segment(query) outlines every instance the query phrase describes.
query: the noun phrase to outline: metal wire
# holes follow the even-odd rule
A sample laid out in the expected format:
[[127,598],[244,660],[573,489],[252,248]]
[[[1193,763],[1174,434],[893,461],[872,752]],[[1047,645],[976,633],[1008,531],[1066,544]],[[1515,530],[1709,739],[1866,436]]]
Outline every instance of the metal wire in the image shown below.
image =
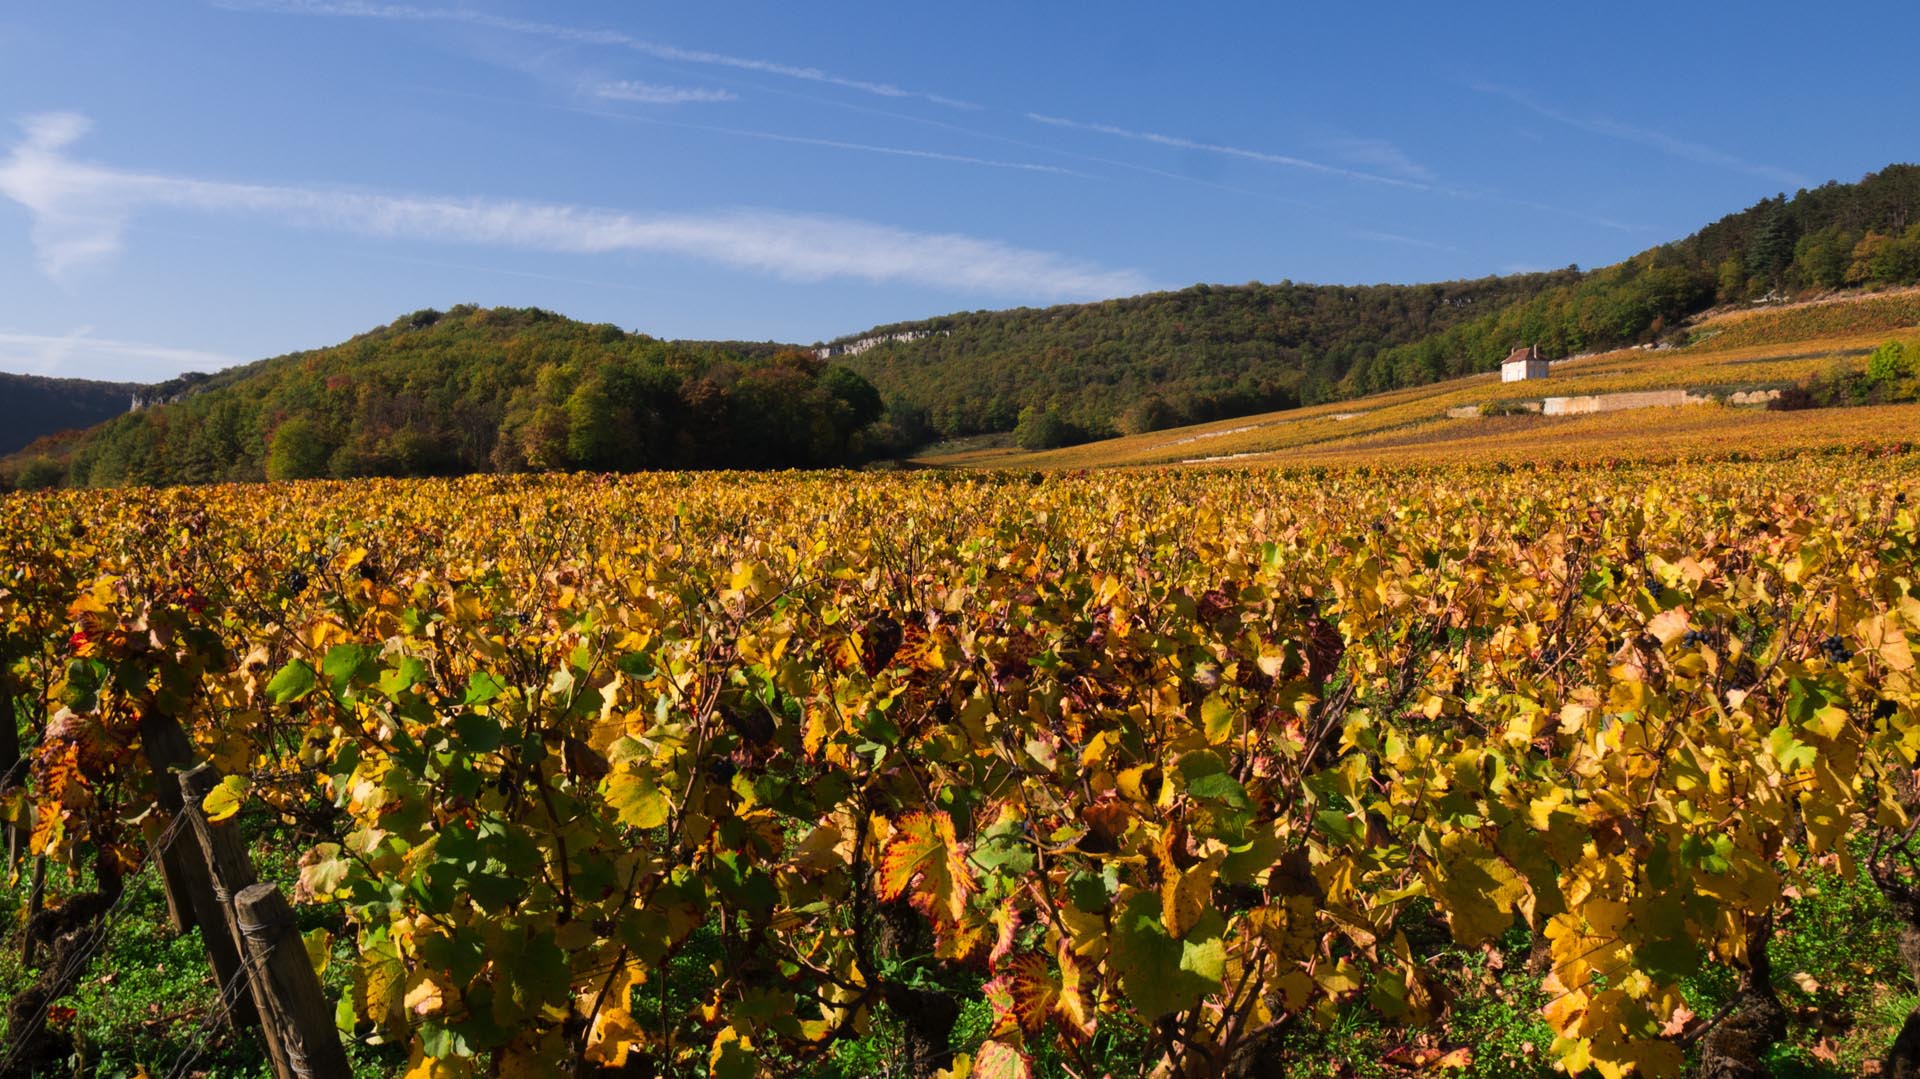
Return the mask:
[[244,988],[247,966],[240,965],[219,992],[218,1005],[207,1014],[195,1032],[190,1043],[165,1074],[165,1079],[183,1079],[193,1064],[204,1053],[209,1033],[228,1018]]
[[[149,857],[131,877],[122,880],[120,893],[93,931],[91,936],[70,954],[52,982],[56,986],[80,973],[105,944],[133,895],[132,881],[136,881],[154,859]],[[9,1032],[13,1045],[4,1059],[0,1059],[0,1075],[10,1075],[21,1054],[49,1017],[57,999],[51,996],[18,1032]],[[153,844],[156,849],[164,849],[185,825],[185,814],[177,814]]]

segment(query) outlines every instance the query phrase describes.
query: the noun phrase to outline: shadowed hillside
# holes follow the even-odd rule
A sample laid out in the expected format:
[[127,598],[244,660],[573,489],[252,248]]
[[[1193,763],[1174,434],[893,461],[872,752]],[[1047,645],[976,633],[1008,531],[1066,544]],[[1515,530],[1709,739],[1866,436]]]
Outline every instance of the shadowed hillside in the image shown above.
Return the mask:
[[134,396],[146,388],[139,384],[51,378],[0,372],[0,455],[13,452],[42,437],[66,430],[88,427],[127,412]]

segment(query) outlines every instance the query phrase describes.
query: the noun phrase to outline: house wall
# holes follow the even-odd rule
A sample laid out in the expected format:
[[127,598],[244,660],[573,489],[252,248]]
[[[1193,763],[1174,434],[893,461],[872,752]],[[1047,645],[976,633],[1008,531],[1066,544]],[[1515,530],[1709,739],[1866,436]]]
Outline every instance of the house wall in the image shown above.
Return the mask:
[[1501,382],[1513,382],[1549,377],[1549,362],[1541,359],[1503,363],[1501,367]]

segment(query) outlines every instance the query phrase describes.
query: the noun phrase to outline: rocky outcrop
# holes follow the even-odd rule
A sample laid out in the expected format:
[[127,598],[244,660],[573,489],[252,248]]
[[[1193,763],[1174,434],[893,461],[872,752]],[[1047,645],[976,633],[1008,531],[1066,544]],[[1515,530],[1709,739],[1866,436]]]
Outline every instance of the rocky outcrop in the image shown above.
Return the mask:
[[[875,335],[846,342],[824,345],[814,349],[815,356],[820,359],[827,359],[839,356],[854,356],[884,344],[910,342],[935,336],[932,330],[909,330],[888,334]],[[951,331],[938,331],[943,336],[949,335]]]

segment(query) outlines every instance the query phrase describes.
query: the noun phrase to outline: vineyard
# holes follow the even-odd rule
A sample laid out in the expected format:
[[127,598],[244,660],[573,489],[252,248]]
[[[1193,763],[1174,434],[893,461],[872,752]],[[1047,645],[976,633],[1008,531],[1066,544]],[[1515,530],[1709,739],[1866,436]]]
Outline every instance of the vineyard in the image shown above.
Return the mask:
[[1041,451],[1022,451],[1001,440],[977,440],[931,446],[914,459],[925,467],[1066,469],[1189,464],[1272,467],[1365,466],[1475,462],[1512,464],[1606,460],[1661,462],[1718,459],[1734,453],[1777,457],[1909,444],[1920,425],[1920,407],[1911,407],[1920,382],[1909,378],[1903,389],[1871,398],[1831,393],[1815,415],[1785,417],[1752,408],[1654,409],[1579,417],[1519,415],[1545,398],[1681,389],[1723,401],[1737,394],[1859,379],[1875,349],[1891,340],[1920,355],[1920,291],[1846,295],[1805,304],[1718,313],[1691,327],[1692,345],[1656,349],[1628,348],[1554,361],[1548,379],[1503,383],[1489,372],[1329,403],[1166,429]]
[[1853,338],[1909,330],[1920,323],[1920,292],[1906,288],[1885,293],[1846,297],[1833,300],[1738,312],[1704,321],[1693,333],[1701,349],[1716,351],[1781,345],[1823,338]]
[[[1331,1031],[1378,1029],[1405,1072],[1759,1076],[1787,1029],[1781,935],[1848,881],[1863,882],[1892,956],[1901,930],[1920,941],[1920,702],[1911,643],[1920,632],[1920,483],[1909,455],[1838,454],[1759,464],[1156,473],[508,477],[12,495],[0,504],[0,684],[23,737],[0,804],[45,880],[42,910],[8,937],[47,960],[0,969],[11,991],[0,1072],[71,1074],[79,982],[122,973],[85,967],[123,897],[153,883],[174,820],[154,732],[170,720],[219,774],[200,811],[265,836],[328,986],[357,1069],[411,1078],[572,1075],[1248,1076],[1297,1074]],[[1512,1061],[1448,1032],[1462,1010],[1461,971],[1527,986],[1515,1019],[1545,1032]],[[1896,1075],[1920,1070],[1920,1012],[1869,1050]],[[1907,970],[1860,969],[1857,993],[1910,998]],[[160,1076],[173,1059],[129,1061]]]

